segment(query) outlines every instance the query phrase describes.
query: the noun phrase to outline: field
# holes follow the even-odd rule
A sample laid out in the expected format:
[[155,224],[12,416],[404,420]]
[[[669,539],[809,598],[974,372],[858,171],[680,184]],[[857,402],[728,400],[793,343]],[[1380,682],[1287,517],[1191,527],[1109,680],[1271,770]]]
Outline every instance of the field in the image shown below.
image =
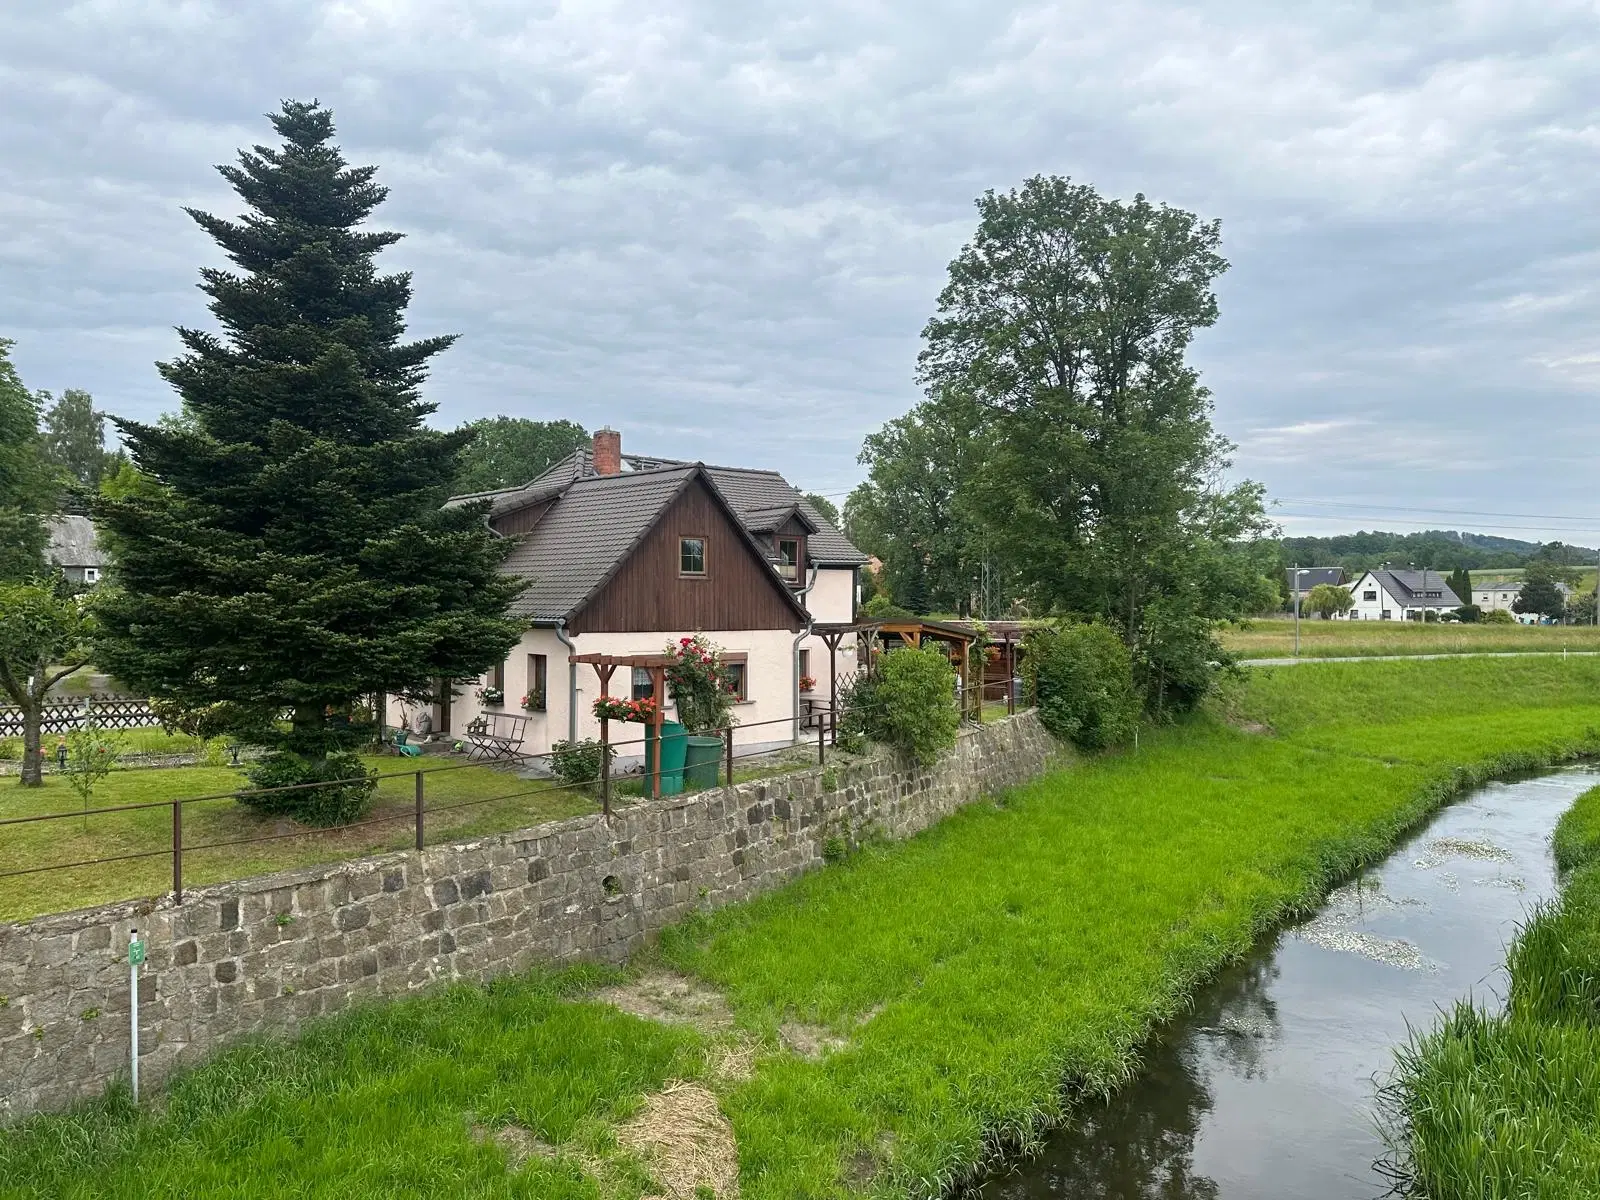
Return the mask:
[[[0,872],[168,849],[172,845],[170,800],[228,792],[245,784],[242,773],[229,767],[115,769],[93,792],[93,808],[163,802],[162,808],[0,827]],[[186,887],[410,846],[414,839],[414,773],[382,779],[368,820],[386,820],[359,828],[307,831],[306,836],[204,849],[185,848],[183,868]],[[595,802],[585,795],[480,766],[429,772],[425,785],[428,807],[426,833],[430,842],[475,836],[596,810]],[[0,921],[14,921],[43,913],[162,893],[171,889],[171,855],[159,853],[116,863],[41,874],[0,877]],[[185,847],[289,833],[300,827],[283,818],[262,816],[228,797],[184,806]],[[41,789],[22,789],[13,777],[0,777],[0,819],[80,809],[80,799],[63,778],[48,774]],[[367,760],[374,770],[392,775],[415,763],[427,770],[441,765],[438,760],[408,760],[387,756]]]
[[1512,986],[1504,1011],[1491,1011],[1464,1001],[1433,1030],[1417,1036],[1401,1055],[1398,1077],[1386,1098],[1401,1135],[1398,1160],[1431,1200],[1512,1200],[1526,1196],[1576,1199],[1593,1196],[1600,1173],[1600,788],[1581,797],[1557,828],[1553,845],[1559,868],[1571,873],[1561,898],[1532,913],[1507,956]]
[[[1136,1069],[1139,1046],[1200,982],[1276,922],[1314,905],[1335,881],[1379,856],[1433,807],[1486,776],[1600,751],[1600,659],[1465,659],[1258,670],[1213,712],[1142,737],[1140,749],[1065,767],[897,846],[870,845],[785,890],[686,923],[631,970],[644,976],[668,966],[691,976],[732,1018],[697,1029],[642,1022],[594,1003],[594,972],[536,973],[523,981],[391,1004],[330,1020],[288,1052],[241,1046],[184,1077],[165,1104],[136,1112],[116,1097],[0,1135],[0,1194],[33,1197],[250,1196],[272,1191],[303,1196],[638,1196],[661,1161],[633,1158],[625,1136],[689,1081],[714,1093],[736,1141],[741,1194],[748,1200],[852,1195],[939,1196],[996,1153],[1071,1115],[1071,1096],[1114,1088]],[[664,1123],[667,1145],[705,1135],[713,1126]],[[521,1141],[483,1135],[510,1127]]]
[[[1550,626],[1362,621],[1327,621],[1303,618],[1300,623],[1300,653],[1302,657],[1383,656],[1389,655],[1583,651],[1600,652],[1600,630],[1590,626]],[[1226,628],[1220,637],[1225,648],[1243,659],[1289,657],[1294,654],[1294,622],[1290,618],[1257,619],[1244,628]]]

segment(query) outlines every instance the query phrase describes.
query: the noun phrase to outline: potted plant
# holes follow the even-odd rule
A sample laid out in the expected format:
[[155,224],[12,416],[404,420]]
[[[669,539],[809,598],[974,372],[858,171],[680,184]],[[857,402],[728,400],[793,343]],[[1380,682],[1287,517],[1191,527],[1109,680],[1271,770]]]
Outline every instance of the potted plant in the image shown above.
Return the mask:
[[665,648],[673,660],[665,669],[666,681],[676,707],[678,718],[692,736],[726,728],[734,723],[732,708],[736,684],[721,660],[721,650],[702,635],[682,638]]
[[804,675],[800,677],[799,686],[801,693],[809,693],[813,692],[816,686],[816,681],[814,677],[808,675]]
[[502,689],[489,686],[479,688],[476,692],[476,697],[484,706],[498,706],[504,704],[504,694]]
[[535,689],[521,697],[520,706],[523,710],[531,712],[546,712],[546,697],[544,689]]

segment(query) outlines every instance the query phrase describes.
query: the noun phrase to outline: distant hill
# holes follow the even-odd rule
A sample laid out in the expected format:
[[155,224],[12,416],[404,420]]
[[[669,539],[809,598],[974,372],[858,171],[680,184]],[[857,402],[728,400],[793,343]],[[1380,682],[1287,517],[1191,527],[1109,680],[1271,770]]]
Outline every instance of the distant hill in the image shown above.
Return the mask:
[[1549,558],[1575,567],[1595,563],[1597,550],[1560,543],[1540,543],[1462,531],[1430,530],[1418,533],[1362,532],[1328,537],[1288,537],[1279,540],[1281,561],[1284,566],[1342,566],[1355,571],[1384,565],[1425,567],[1435,570],[1517,568],[1536,558]]

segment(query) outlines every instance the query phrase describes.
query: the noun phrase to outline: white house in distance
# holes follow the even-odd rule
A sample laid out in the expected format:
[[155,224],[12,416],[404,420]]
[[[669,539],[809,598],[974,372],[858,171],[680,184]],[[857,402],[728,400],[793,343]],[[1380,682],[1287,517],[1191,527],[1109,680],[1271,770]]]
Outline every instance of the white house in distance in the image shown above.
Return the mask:
[[[1525,624],[1537,623],[1540,619],[1538,614],[1515,614],[1514,604],[1523,587],[1523,580],[1513,580],[1488,583],[1473,583],[1472,602],[1484,611],[1511,611],[1518,621]],[[1556,586],[1564,598],[1569,598],[1572,590],[1568,584],[1558,582]]]
[[[508,658],[474,685],[459,686],[429,713],[433,731],[458,737],[482,714],[499,729],[514,728],[523,754],[545,753],[558,741],[599,737],[599,723],[591,711],[601,685],[593,666],[568,662],[573,654],[658,655],[679,638],[702,633],[722,648],[738,684],[736,744],[746,747],[791,741],[806,676],[816,680],[814,695],[825,704],[829,680],[828,646],[812,627],[854,622],[864,555],[777,472],[623,455],[620,433],[603,428],[591,442],[526,485],[452,499],[452,504],[487,500],[489,526],[515,543],[502,568],[528,583],[510,611],[526,622],[527,630]],[[650,694],[649,673],[641,669],[631,679],[621,670],[610,681],[610,694],[624,698]],[[834,665],[841,684],[857,671],[855,638],[842,638]],[[612,728],[613,742],[642,736],[642,726]],[[387,719],[395,725],[412,714],[391,703]]]
[[1436,615],[1459,608],[1462,603],[1449,586],[1445,576],[1434,570],[1396,570],[1384,568],[1363,572],[1350,587],[1353,604],[1347,615],[1349,620],[1399,620],[1424,619],[1423,614],[1431,612]]

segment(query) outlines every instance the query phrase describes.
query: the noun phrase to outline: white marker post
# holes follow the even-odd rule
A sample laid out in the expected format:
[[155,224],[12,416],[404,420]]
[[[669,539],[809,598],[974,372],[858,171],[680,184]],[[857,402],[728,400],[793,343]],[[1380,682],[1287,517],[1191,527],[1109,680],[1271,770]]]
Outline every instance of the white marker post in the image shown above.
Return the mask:
[[128,948],[128,959],[130,970],[131,1083],[133,1100],[137,1104],[139,1100],[139,1014],[138,1001],[139,967],[145,959],[145,943],[138,939],[137,928],[130,928],[130,938]]

